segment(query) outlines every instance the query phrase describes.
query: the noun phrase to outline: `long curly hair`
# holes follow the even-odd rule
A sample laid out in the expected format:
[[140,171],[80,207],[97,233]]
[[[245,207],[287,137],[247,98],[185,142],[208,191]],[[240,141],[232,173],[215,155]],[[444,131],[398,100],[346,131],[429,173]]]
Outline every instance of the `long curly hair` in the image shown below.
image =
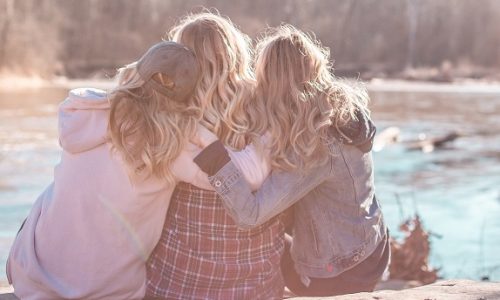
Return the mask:
[[249,104],[255,81],[251,66],[252,59],[251,44],[249,37],[237,29],[230,20],[215,13],[209,12],[186,15],[169,33],[171,39],[189,48],[194,52],[200,66],[201,76],[193,98],[196,106],[202,108],[204,112],[200,123],[217,135],[225,145],[237,149],[242,149],[248,143],[247,132],[250,126],[246,110],[250,108]]
[[114,150],[121,154],[132,175],[139,174],[146,177],[151,175],[165,179],[170,183],[174,183],[174,178],[170,168],[171,164],[178,156],[188,141],[196,132],[197,122],[201,115],[201,110],[191,104],[173,101],[155,90],[144,87],[144,80],[139,76],[135,62],[120,69],[117,75],[119,85],[111,91],[108,96],[111,106],[110,110],[108,131]]
[[252,127],[249,132],[268,133],[271,138],[269,143],[272,167],[283,170],[305,169],[324,163],[328,157],[324,140],[328,138],[328,128],[332,125],[339,127],[356,118],[356,110],[369,115],[367,107],[368,95],[365,89],[360,85],[351,83],[335,78],[329,59],[329,50],[312,37],[290,25],[283,25],[268,33],[258,43],[255,67],[257,86],[255,92],[254,110],[249,111]]

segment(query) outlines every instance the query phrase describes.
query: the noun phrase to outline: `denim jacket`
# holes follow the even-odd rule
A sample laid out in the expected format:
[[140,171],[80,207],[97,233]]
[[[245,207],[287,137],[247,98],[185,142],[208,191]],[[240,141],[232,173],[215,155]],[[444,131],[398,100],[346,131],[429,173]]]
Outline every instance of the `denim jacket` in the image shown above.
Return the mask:
[[355,134],[344,131],[340,134],[335,134],[327,144],[329,151],[330,159],[323,165],[310,169],[305,172],[291,172],[273,171],[265,181],[257,192],[253,193],[241,172],[230,160],[213,175],[209,177],[209,181],[221,197],[228,212],[239,226],[244,227],[258,226],[295,204],[294,213],[294,238],[291,250],[297,272],[304,276],[319,278],[328,278],[336,276],[358,264],[371,254],[385,237],[386,230],[380,206],[374,195],[373,163],[370,151],[375,129],[366,126],[372,126],[371,121],[367,125],[357,122],[358,130],[354,129]]

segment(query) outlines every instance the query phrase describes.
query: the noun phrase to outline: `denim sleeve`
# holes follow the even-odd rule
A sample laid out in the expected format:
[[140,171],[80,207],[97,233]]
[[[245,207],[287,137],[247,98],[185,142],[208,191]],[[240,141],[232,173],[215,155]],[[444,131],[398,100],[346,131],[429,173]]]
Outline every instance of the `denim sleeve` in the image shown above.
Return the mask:
[[231,160],[224,166],[214,176],[209,176],[209,180],[214,189],[221,197],[227,211],[232,217],[239,227],[244,228],[249,228],[261,225],[267,221],[285,210],[303,197],[326,179],[331,169],[329,160],[325,166],[315,168],[303,173],[298,171],[294,172],[289,172],[273,171],[267,178],[257,192],[253,193],[250,186],[246,181],[242,173]]

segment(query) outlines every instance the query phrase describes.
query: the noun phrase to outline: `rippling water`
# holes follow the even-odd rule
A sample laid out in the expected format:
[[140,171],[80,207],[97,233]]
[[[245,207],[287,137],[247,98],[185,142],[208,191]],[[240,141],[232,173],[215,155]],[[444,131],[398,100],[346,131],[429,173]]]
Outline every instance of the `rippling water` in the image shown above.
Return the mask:
[[418,212],[422,218],[427,229],[441,236],[432,238],[431,264],[442,269],[440,275],[446,278],[466,278],[477,279],[487,275],[493,280],[500,280],[500,187],[500,93],[496,91],[491,93],[483,92],[479,93],[371,92],[373,115],[379,127],[397,126],[401,129],[403,141],[416,139],[422,134],[429,136],[442,136],[453,131],[459,131],[464,136],[449,144],[446,148],[429,153],[418,151],[408,151],[404,145],[398,144],[375,153],[377,193],[382,200],[384,213],[393,233],[402,219]]
[[[373,116],[380,131],[391,126],[400,127],[402,143],[388,146],[375,154],[377,194],[381,201],[386,219],[394,235],[398,236],[397,227],[402,220],[418,212],[429,230],[436,234],[432,239],[431,265],[441,268],[440,275],[446,278],[467,278],[476,279],[487,275],[493,280],[500,280],[500,173],[500,95],[498,91],[447,92],[397,91],[379,91],[371,91]],[[53,167],[59,161],[60,149],[58,144],[56,112],[58,103],[65,97],[67,91],[63,89],[43,89],[16,93],[0,93],[0,270],[4,269],[9,247],[20,225],[36,198],[52,180]],[[444,135],[457,130],[464,135],[445,148],[429,153],[406,150],[405,141],[415,140],[423,134],[429,137]],[[0,280],[5,280],[5,274],[0,272]]]

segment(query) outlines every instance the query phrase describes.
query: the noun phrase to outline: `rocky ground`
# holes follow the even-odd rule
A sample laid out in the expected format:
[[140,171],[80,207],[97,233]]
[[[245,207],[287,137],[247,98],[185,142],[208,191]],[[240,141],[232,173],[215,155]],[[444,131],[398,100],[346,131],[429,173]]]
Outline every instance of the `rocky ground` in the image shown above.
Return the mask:
[[[500,283],[494,282],[480,282],[468,280],[457,280],[452,280],[440,281],[436,283],[419,287],[401,290],[380,290],[370,293],[362,293],[333,297],[311,298],[293,298],[297,300],[303,299],[342,300],[496,300],[500,300]],[[12,293],[12,288],[0,284],[0,300],[14,300],[18,299]]]
[[[320,299],[349,300],[435,300],[487,300],[500,299],[500,283],[488,282],[479,282],[467,280],[446,280],[432,284],[415,288],[396,291],[392,290],[381,290],[370,293],[362,293],[333,297],[325,297]],[[314,298],[294,298],[297,299],[316,299]]]

